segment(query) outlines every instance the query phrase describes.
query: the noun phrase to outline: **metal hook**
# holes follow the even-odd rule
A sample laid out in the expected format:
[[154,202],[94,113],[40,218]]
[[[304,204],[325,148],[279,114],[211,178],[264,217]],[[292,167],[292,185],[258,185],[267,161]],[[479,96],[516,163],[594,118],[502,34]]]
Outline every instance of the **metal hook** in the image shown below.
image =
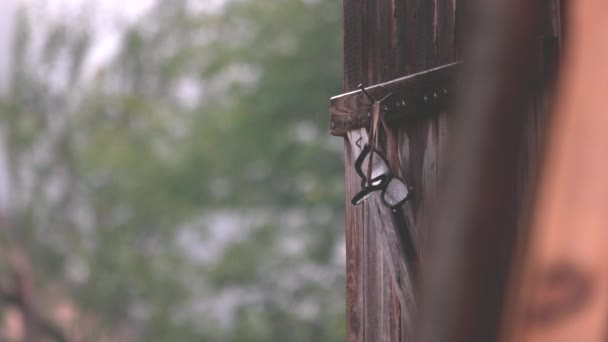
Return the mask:
[[358,87],[366,96],[372,103],[374,103],[376,102],[374,98],[367,92],[362,83]]
[[362,148],[360,144],[361,144],[362,138],[363,137],[359,137],[359,138],[356,142],[355,144],[361,149]]

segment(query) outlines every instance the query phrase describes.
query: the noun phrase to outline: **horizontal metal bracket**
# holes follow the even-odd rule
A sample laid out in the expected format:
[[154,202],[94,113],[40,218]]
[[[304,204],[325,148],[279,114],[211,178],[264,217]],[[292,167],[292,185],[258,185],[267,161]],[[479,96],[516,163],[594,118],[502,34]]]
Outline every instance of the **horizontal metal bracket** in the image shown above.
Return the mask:
[[[392,96],[382,103],[382,114],[387,122],[392,125],[397,125],[415,118],[436,113],[446,106],[453,91],[452,86],[452,81],[462,62],[455,62],[383,83],[364,88],[374,98],[383,98],[392,92]],[[361,90],[357,90],[330,98],[330,134],[337,136],[344,136],[348,131],[369,126],[373,104]]]

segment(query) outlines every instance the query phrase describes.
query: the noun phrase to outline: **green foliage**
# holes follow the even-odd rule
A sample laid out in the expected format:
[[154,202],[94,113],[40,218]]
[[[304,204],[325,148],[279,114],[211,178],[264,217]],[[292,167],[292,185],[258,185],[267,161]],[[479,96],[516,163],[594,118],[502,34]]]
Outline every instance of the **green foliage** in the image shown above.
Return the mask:
[[[99,330],[90,332],[91,340],[108,333],[117,338],[127,326],[131,339],[146,341],[344,341],[344,269],[341,259],[342,232],[342,174],[341,141],[327,136],[327,99],[340,91],[341,60],[340,1],[233,0],[219,14],[187,10],[186,0],[162,2],[125,32],[117,57],[88,80],[80,76],[93,37],[64,23],[49,31],[41,53],[32,53],[26,24],[19,30],[15,55],[22,59],[15,65],[12,91],[1,104],[0,125],[7,133],[12,191],[25,199],[11,213],[21,227],[17,235],[29,254],[42,293],[47,285],[61,286],[83,311],[95,314]],[[62,86],[55,85],[47,76],[62,69]],[[59,195],[52,195],[51,184],[60,189]],[[69,68],[57,68],[58,63],[68,63]],[[47,157],[38,156],[43,148]]]

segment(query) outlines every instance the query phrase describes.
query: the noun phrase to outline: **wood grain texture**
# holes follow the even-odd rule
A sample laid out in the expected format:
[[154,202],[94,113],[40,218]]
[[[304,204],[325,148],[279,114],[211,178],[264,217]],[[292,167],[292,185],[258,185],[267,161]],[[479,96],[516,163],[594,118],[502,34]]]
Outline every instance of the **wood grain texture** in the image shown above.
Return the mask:
[[536,203],[527,252],[523,255],[511,286],[511,299],[514,304],[505,317],[502,341],[532,342],[539,341],[605,341],[608,335],[606,320],[608,316],[608,267],[605,262],[608,258],[608,176],[608,163],[606,159],[608,120],[605,90],[608,86],[608,43],[604,35],[607,26],[608,6],[605,1],[589,0],[569,3],[568,40],[565,49],[566,56],[556,99],[554,122],[549,133],[547,156],[542,173],[542,180]]
[[346,325],[347,332],[346,335],[347,341],[363,341],[363,320],[364,316],[363,307],[363,265],[362,261],[364,256],[363,251],[363,207],[352,207],[350,203],[350,198],[359,191],[360,183],[357,179],[358,176],[355,171],[350,165],[354,165],[357,151],[352,151],[351,145],[349,141],[345,139],[345,174],[346,214],[345,219],[346,229],[345,233],[346,249]]
[[[352,150],[352,140],[345,139],[345,200],[346,268],[346,341],[364,341],[364,321],[365,315],[363,311],[364,286],[363,281],[364,274],[363,265],[363,207],[354,207],[350,204],[350,200],[359,190],[360,182],[353,166],[358,152]],[[344,72],[343,91],[350,91],[363,81],[362,57],[363,49],[361,37],[362,28],[359,22],[359,18],[353,14],[362,12],[362,3],[358,1],[351,1],[345,0],[343,8],[344,42]]]
[[[390,213],[375,196],[359,207],[353,207],[349,202],[359,189],[359,180],[353,169],[354,161],[360,150],[356,143],[360,136],[366,136],[364,128],[348,132],[345,147],[347,267],[347,341],[409,341],[415,324],[416,308],[416,283],[406,265],[403,250],[391,221]],[[458,56],[454,43],[455,31],[455,1],[399,0],[344,0],[344,92],[353,91],[360,84],[377,84],[456,61]],[[415,199],[404,207],[414,228],[412,234],[418,241],[428,234],[428,216],[433,215],[431,208],[436,196],[437,172],[441,169],[447,130],[444,113],[398,130],[401,167],[400,172],[408,184],[414,187]],[[421,258],[423,262],[425,253],[423,248]]]

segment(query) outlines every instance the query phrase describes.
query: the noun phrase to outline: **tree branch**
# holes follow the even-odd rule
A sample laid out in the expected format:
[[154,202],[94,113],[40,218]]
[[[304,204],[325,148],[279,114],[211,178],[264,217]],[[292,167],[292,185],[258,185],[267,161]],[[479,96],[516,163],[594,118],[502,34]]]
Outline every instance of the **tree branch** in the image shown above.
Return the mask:
[[25,320],[29,320],[37,330],[58,342],[68,342],[69,340],[65,336],[61,329],[54,324],[49,320],[46,319],[22,296],[20,291],[10,291],[4,288],[0,287],[0,300],[9,305],[17,307],[21,312]]

